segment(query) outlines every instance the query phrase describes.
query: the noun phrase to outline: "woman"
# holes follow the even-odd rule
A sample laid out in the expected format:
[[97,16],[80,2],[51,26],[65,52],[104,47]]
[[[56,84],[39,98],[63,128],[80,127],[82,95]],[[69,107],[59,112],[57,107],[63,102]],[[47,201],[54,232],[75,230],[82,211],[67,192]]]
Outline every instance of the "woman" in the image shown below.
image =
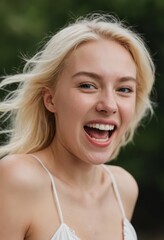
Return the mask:
[[[116,240],[133,240],[137,239],[135,231],[130,223],[138,193],[138,189],[135,179],[121,167],[103,165],[117,156],[121,147],[125,145],[132,139],[134,132],[141,120],[148,112],[152,112],[152,107],[150,99],[150,94],[154,80],[154,66],[149,53],[140,37],[117,20],[111,16],[94,14],[88,17],[79,19],[54,35],[41,51],[28,61],[22,73],[4,79],[1,83],[1,88],[12,83],[19,83],[19,87],[0,104],[0,109],[3,117],[10,112],[9,141],[1,147],[0,152],[3,157],[0,163],[0,239],[7,240],[21,240],[25,239],[32,240],[70,240],[74,239],[91,240],[105,240],[109,239]],[[2,132],[7,133],[6,129]]]

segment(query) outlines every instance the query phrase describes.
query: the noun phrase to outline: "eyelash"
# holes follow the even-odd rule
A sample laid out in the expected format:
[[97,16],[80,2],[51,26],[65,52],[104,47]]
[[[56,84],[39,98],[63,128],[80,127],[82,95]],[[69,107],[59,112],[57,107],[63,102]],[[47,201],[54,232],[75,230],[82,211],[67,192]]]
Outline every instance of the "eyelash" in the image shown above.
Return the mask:
[[119,92],[124,93],[126,94],[134,92],[133,91],[133,89],[128,87],[122,87],[118,89]]
[[89,83],[83,83],[79,85],[80,88],[85,89],[96,89],[96,88],[93,84]]
[[[79,84],[79,88],[84,89],[84,91],[87,90],[85,91],[89,90],[87,91],[92,91],[98,88],[92,83],[86,83],[88,82]],[[134,92],[133,88],[129,87],[122,87],[118,88],[117,92],[120,92],[120,94],[126,94],[124,95],[129,94]]]

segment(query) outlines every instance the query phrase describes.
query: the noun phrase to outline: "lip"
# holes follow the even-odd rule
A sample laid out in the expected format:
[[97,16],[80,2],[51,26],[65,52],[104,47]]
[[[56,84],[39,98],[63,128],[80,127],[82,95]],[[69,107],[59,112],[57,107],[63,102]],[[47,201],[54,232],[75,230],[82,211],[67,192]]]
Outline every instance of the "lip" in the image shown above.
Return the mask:
[[98,142],[96,141],[92,138],[85,132],[85,134],[87,138],[91,144],[96,146],[99,147],[103,147],[101,148],[108,147],[109,146],[112,140],[113,134],[112,135],[106,142]]
[[[85,134],[85,135],[90,143],[95,146],[98,147],[103,148],[108,147],[111,143],[115,133],[115,130],[112,134],[108,140],[104,142],[99,142],[95,140],[84,130]],[[94,124],[98,123],[99,124],[103,124],[114,125],[115,129],[116,128],[118,127],[118,123],[117,125],[116,121],[112,120],[97,119],[95,120],[94,120],[87,122],[84,126],[88,124]]]

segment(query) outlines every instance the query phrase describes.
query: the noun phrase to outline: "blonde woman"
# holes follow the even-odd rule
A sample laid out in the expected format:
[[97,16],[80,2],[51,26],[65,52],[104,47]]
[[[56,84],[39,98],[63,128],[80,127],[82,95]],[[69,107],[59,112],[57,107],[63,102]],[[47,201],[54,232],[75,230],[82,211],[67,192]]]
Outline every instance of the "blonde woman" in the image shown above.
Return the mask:
[[0,239],[7,240],[71,240],[75,239],[88,240],[137,240],[135,231],[130,222],[138,194],[138,188],[135,180],[128,172],[117,166],[104,165],[118,155],[120,148],[128,143],[132,138],[135,130],[144,116],[149,112],[153,113],[150,95],[154,80],[154,66],[148,50],[140,37],[121,22],[110,15],[93,14],[85,18],[80,18],[54,35],[41,51],[26,63],[23,73],[7,77],[1,82],[1,89],[12,83],[19,83],[17,90],[7,96],[0,104],[1,116],[10,120],[9,126],[0,133],[7,133],[8,141],[0,147],[0,154],[3,158],[0,162]]

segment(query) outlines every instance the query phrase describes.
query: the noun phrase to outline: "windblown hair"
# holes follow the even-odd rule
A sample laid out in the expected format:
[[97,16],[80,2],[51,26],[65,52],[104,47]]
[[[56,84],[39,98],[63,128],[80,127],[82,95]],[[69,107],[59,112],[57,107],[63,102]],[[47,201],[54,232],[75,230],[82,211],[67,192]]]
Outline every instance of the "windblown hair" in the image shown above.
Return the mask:
[[0,133],[8,135],[8,139],[0,148],[0,156],[13,153],[28,153],[40,150],[48,146],[51,142],[55,134],[55,116],[45,108],[43,101],[43,89],[46,87],[54,88],[64,67],[65,62],[71,52],[76,51],[76,47],[83,43],[90,41],[97,41],[100,39],[107,39],[116,41],[125,47],[131,54],[135,62],[137,69],[137,91],[135,115],[130,125],[113,153],[112,158],[116,157],[121,147],[125,145],[132,140],[135,131],[142,119],[149,113],[153,113],[152,103],[150,99],[150,95],[154,81],[154,65],[149,52],[141,37],[119,20],[110,15],[94,14],[86,17],[77,19],[75,22],[70,24],[55,34],[36,55],[29,60],[27,60],[22,73],[7,77],[2,80],[0,84],[1,91],[12,84],[18,84],[18,88],[8,94],[4,100],[0,104],[1,119],[4,125],[6,120],[7,129],[3,129]]

